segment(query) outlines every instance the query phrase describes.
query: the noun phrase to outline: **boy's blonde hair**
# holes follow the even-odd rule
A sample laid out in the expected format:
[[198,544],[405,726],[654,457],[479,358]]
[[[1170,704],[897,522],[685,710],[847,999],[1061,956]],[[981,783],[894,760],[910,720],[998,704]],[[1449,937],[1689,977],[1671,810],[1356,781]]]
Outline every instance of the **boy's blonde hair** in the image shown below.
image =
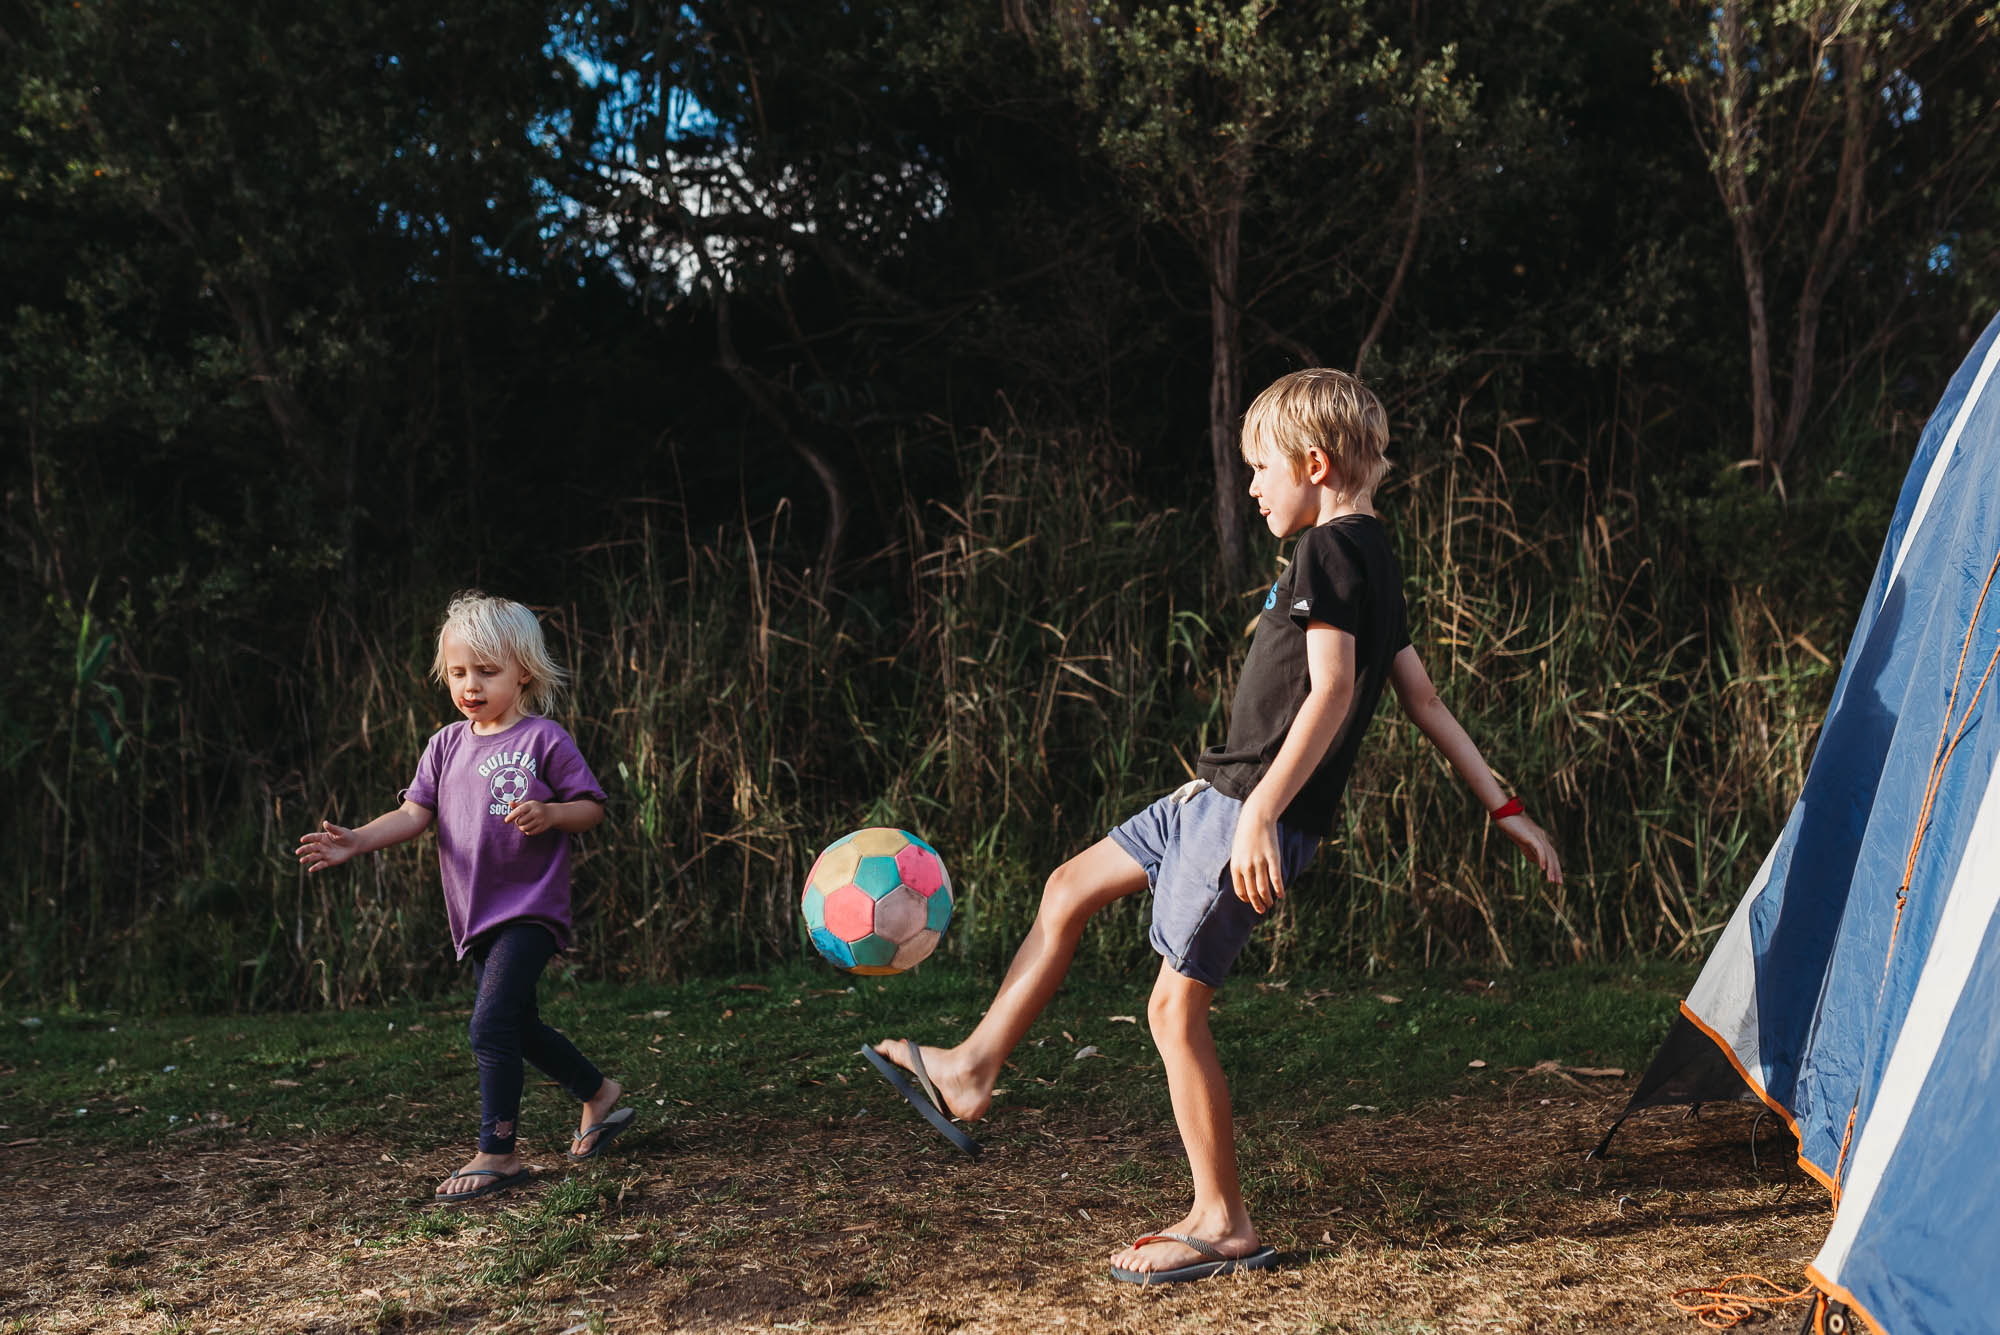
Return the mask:
[[1287,373],[1264,390],[1246,411],[1240,445],[1246,459],[1282,457],[1290,461],[1296,476],[1305,469],[1310,448],[1319,447],[1330,459],[1332,484],[1349,497],[1372,492],[1388,469],[1386,413],[1377,397],[1358,378],[1336,369],[1316,368]]
[[441,684],[446,684],[443,641],[446,632],[455,632],[477,656],[496,664],[515,662],[528,674],[519,699],[523,713],[543,716],[556,705],[567,685],[568,675],[549,655],[539,621],[530,609],[515,602],[468,589],[452,597],[440,626],[431,676]]

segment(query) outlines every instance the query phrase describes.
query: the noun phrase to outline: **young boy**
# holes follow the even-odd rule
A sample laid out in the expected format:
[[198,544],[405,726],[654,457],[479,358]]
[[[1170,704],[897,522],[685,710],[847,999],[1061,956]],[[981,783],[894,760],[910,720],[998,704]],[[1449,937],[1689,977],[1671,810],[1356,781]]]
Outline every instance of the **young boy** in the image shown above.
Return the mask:
[[1261,1245],[1240,1190],[1226,1085],[1209,1027],[1210,1002],[1257,920],[1271,909],[1327,836],[1366,727],[1385,684],[1508,835],[1552,882],[1561,880],[1558,858],[1547,836],[1499,786],[1472,741],[1439,699],[1408,637],[1398,567],[1371,495],[1386,468],[1387,420],[1378,399],[1352,375],[1318,368],[1289,374],[1262,392],[1245,416],[1242,451],[1253,472],[1249,489],[1274,536],[1301,534],[1291,562],[1269,592],[1234,696],[1225,743],[1202,754],[1195,779],[1131,818],[1049,877],[1037,918],[982,1021],[958,1047],[934,1048],[899,1039],[874,1051],[914,1074],[951,1116],[970,1121],[986,1113],[1000,1066],[1059,987],[1087,920],[1107,903],[1151,887],[1154,900],[1150,940],[1164,959],[1147,1008],[1150,1028],[1164,1061],[1175,1118],[1188,1156],[1195,1196],[1187,1216],[1110,1257],[1113,1278],[1146,1285],[1271,1266],[1276,1253]]

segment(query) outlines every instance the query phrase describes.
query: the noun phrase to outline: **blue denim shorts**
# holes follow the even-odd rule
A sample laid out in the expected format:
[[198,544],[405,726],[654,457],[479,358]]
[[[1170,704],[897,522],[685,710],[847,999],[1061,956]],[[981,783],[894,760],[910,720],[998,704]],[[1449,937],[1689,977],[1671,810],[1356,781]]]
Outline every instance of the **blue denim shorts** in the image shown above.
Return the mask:
[[[1229,874],[1231,846],[1242,803],[1211,788],[1205,780],[1193,780],[1142,810],[1108,833],[1145,870],[1153,892],[1153,916],[1148,938],[1175,971],[1212,987],[1219,987],[1261,915],[1236,895]],[[1278,825],[1278,840],[1284,881],[1288,888],[1314,857],[1319,839]]]

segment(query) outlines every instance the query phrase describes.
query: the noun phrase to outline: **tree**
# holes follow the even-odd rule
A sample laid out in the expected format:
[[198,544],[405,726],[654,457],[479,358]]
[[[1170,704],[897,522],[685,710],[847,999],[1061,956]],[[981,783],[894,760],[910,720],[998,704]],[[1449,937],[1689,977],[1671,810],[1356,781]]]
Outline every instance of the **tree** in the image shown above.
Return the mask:
[[[1815,406],[1824,328],[1836,295],[1873,273],[1884,298],[1873,327],[1838,355],[1833,368],[1839,382],[1892,339],[1891,310],[1922,288],[1924,268],[1950,262],[1954,236],[1982,206],[1995,170],[1992,70],[1996,7],[1955,0],[1920,5],[1894,0],[1723,0],[1699,6],[1696,30],[1655,58],[1660,77],[1680,87],[1730,224],[1746,311],[1751,405],[1750,457],[1767,483],[1780,484]],[[1789,340],[1779,333],[1790,306]]]
[[[1451,83],[1455,54],[1448,44],[1431,57],[1398,48],[1376,32],[1361,0],[1338,0],[1284,9],[1269,0],[1194,0],[1162,6],[1060,2],[1045,28],[1082,107],[1095,118],[1097,146],[1149,219],[1168,227],[1196,254],[1207,282],[1209,322],[1208,438],[1216,527],[1226,570],[1239,581],[1249,571],[1248,514],[1238,458],[1246,321],[1303,363],[1322,360],[1310,345],[1258,317],[1261,299],[1323,265],[1339,265],[1356,288],[1373,293],[1375,310],[1353,353],[1358,367],[1380,341],[1408,277],[1428,208],[1427,167],[1440,141],[1449,143],[1471,118],[1471,88]],[[1360,244],[1394,214],[1401,236],[1385,255]],[[1259,229],[1260,273],[1246,279],[1243,240],[1250,215]],[[1019,7],[1009,18],[1025,28],[1027,12]]]

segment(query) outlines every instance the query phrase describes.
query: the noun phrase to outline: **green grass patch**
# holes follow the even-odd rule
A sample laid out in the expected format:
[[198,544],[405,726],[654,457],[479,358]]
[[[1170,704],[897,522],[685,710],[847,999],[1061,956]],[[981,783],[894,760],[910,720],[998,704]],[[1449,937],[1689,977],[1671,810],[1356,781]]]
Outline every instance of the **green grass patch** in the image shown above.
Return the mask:
[[[469,995],[436,1004],[331,1012],[214,1017],[18,1011],[0,1015],[0,1128],[9,1140],[34,1138],[105,1148],[245,1134],[276,1138],[337,1134],[382,1138],[418,1151],[473,1139],[478,1085],[465,1034]],[[1266,1117],[1313,1119],[1401,1110],[1423,1101],[1491,1089],[1541,1061],[1638,1071],[1666,1031],[1694,968],[1651,962],[1473,975],[1467,971],[1240,979],[1221,992],[1213,1026],[1238,1108]],[[910,975],[874,981],[805,966],[676,985],[620,986],[545,979],[542,1014],[627,1085],[651,1132],[725,1113],[770,1118],[845,1119],[882,1111],[893,1096],[854,1054],[861,1043],[899,1034],[939,1042],[967,1033],[991,996],[992,976],[933,965]],[[1001,1106],[1109,1106],[1164,1119],[1166,1082],[1144,1023],[1151,962],[1125,976],[1074,975],[1003,1072]],[[574,1103],[531,1070],[522,1123],[538,1145],[557,1146],[574,1116]]]

